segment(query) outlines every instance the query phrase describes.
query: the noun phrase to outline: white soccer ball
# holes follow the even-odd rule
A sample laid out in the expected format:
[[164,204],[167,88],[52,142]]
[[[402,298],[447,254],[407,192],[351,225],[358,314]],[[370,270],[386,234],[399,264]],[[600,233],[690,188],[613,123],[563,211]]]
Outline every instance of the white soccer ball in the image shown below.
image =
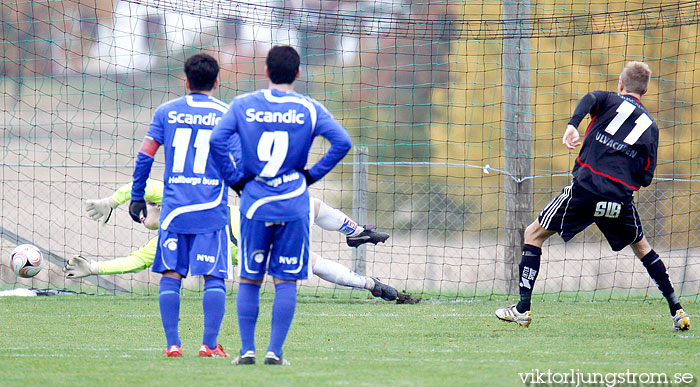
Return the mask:
[[40,272],[43,267],[44,261],[42,253],[36,246],[29,244],[23,244],[16,247],[12,252],[10,265],[13,271],[17,276],[27,278],[33,277]]

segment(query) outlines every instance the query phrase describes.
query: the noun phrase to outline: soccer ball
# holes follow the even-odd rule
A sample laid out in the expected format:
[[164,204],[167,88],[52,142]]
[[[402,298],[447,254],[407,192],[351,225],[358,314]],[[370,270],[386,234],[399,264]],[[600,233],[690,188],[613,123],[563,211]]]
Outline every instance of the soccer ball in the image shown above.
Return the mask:
[[13,271],[17,276],[27,278],[33,277],[40,272],[43,267],[44,262],[42,253],[36,246],[29,244],[23,244],[16,247],[11,254],[11,267]]

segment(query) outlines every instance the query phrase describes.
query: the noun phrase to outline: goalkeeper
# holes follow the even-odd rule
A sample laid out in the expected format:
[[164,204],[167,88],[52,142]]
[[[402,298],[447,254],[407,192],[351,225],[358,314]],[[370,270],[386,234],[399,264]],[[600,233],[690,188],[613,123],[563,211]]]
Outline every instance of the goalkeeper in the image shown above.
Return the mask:
[[[156,253],[158,236],[152,238],[144,245],[126,257],[99,262],[86,259],[77,255],[69,259],[64,268],[66,278],[80,278],[92,275],[118,274],[142,271],[152,265]],[[387,301],[397,300],[398,294],[396,289],[381,282],[375,277],[363,276],[336,262],[326,259],[315,253],[310,252],[313,274],[331,283],[349,287],[367,289],[376,297],[380,297]],[[390,234],[374,231],[372,226],[361,227],[339,210],[330,207],[320,200],[312,197],[313,222],[327,230],[340,232],[346,235],[348,246],[357,247],[365,243],[374,243],[385,242]],[[131,183],[127,183],[107,198],[86,201],[86,210],[91,219],[101,221],[106,224],[115,208],[129,201],[131,193]],[[147,229],[155,230],[159,228],[160,207],[164,186],[163,182],[148,178],[145,193],[145,199],[148,205],[147,217],[141,221]],[[239,234],[238,207],[229,204],[229,218],[231,233],[231,252],[234,266],[237,262],[237,238]]]

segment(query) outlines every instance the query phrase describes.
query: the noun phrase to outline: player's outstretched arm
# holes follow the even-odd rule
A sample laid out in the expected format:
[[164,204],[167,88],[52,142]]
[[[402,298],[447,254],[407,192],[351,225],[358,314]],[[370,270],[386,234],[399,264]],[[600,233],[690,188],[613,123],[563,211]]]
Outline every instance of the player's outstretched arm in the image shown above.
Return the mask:
[[[108,197],[99,199],[89,199],[85,201],[87,215],[92,219],[106,224],[110,218],[112,211],[120,205],[130,201],[131,195],[132,183],[127,183],[118,188],[113,194]],[[145,190],[145,200],[159,204],[161,203],[163,194],[164,186],[163,182],[153,179],[147,179]]]
[[63,269],[66,278],[82,278],[91,275],[96,275],[99,271],[98,267],[97,262],[93,261],[89,261],[79,255],[75,255],[67,261]]
[[73,256],[66,264],[63,270],[65,274],[66,278],[81,278],[90,275],[97,275],[118,274],[142,271],[152,265],[155,255],[157,247],[157,237],[154,237],[146,244],[126,257],[118,258],[111,260],[99,262],[92,260],[89,261],[81,256]]
[[[160,180],[148,178],[146,181],[144,199],[157,204],[161,204],[164,190],[164,183]],[[133,183],[127,183],[120,187],[111,197],[120,205],[128,202],[131,198],[131,192]]]

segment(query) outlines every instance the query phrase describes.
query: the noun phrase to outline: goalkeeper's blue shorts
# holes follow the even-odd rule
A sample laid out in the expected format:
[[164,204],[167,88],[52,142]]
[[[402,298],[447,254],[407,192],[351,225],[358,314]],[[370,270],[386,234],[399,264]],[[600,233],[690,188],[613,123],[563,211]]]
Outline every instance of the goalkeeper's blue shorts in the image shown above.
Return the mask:
[[158,246],[152,268],[153,272],[175,271],[184,277],[189,273],[193,275],[210,275],[218,278],[227,279],[232,277],[231,252],[229,245],[229,234],[228,225],[220,230],[208,233],[196,234],[181,234],[160,229],[159,234]]

